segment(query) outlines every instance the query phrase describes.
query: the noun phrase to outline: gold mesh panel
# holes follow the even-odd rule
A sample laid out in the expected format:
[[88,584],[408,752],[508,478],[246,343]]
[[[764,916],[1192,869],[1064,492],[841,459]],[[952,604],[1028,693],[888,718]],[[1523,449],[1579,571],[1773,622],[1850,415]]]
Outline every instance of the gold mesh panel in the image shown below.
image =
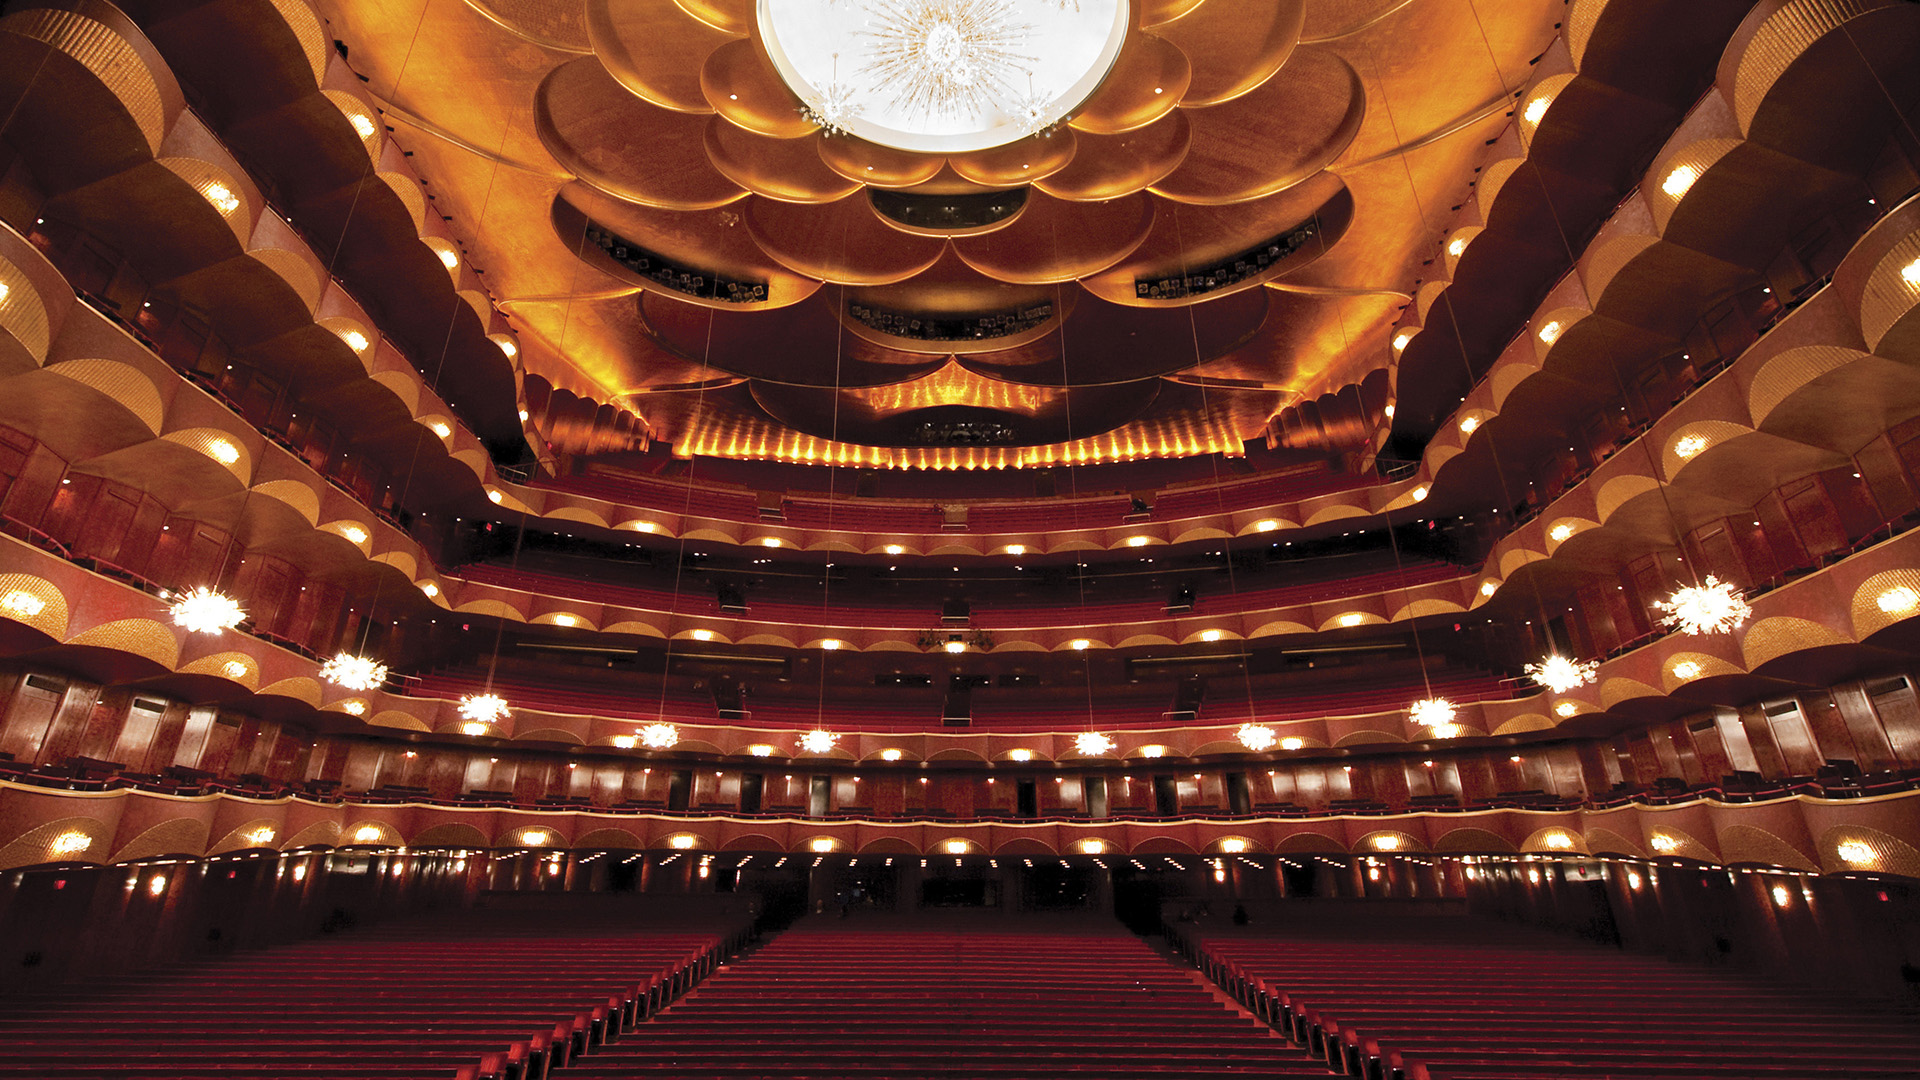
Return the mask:
[[6,31],[47,43],[85,67],[118,99],[143,134],[150,154],[157,154],[165,136],[166,122],[159,84],[143,59],[126,40],[105,24],[78,14],[46,8],[25,9],[0,21]]
[[1902,568],[1873,575],[1860,585],[1851,601],[1852,628],[1857,638],[1862,639],[1886,627],[1920,613],[1920,571]]
[[28,574],[0,573],[0,617],[28,625],[56,639],[65,638],[70,610],[63,594],[52,582]]
[[1493,832],[1482,829],[1468,827],[1452,829],[1438,838],[1431,847],[1435,853],[1509,853],[1517,851],[1511,841]]
[[199,820],[182,818],[168,821],[152,826],[131,840],[107,861],[122,862],[165,855],[204,855],[210,829],[207,823]]
[[156,621],[140,619],[125,619],[95,626],[70,639],[69,644],[107,648],[143,657],[171,670],[178,664],[178,642],[172,630]]
[[40,363],[45,362],[50,341],[50,325],[47,310],[38,293],[24,272],[5,258],[0,257],[0,328],[13,337]]
[[314,74],[316,88],[323,80],[328,60],[327,35],[315,13],[302,0],[270,0],[295,37]]
[[1911,845],[1883,831],[1860,825],[1846,825],[1830,829],[1820,837],[1818,845],[1823,868],[1830,872],[1862,872],[1896,874],[1920,879],[1920,851]]
[[1859,320],[1869,346],[1875,348],[1898,321],[1920,302],[1920,231],[1901,239],[1877,264],[1868,278],[1861,303]]
[[100,863],[107,861],[108,848],[112,839],[112,830],[103,822],[87,817],[68,817],[38,825],[0,847],[0,870],[57,862],[77,862]]
[[1749,389],[1749,412],[1756,424],[1760,423],[1785,400],[1795,392],[1826,373],[1836,370],[1868,354],[1839,346],[1821,345],[1788,349],[1768,360],[1755,375]]
[[164,423],[164,408],[161,396],[151,380],[135,368],[123,363],[99,359],[79,359],[56,364],[46,370],[99,391],[128,410],[154,434],[158,434]]
[[1722,829],[1719,837],[1724,861],[1729,864],[1765,865],[1818,872],[1819,868],[1813,860],[1792,845],[1770,832],[1756,827],[1743,825],[1729,825]]
[[1827,645],[1847,644],[1849,640],[1828,627],[1809,620],[1784,617],[1762,619],[1748,627],[1742,639],[1743,656],[1749,668],[1756,668],[1770,660],[1789,653]]
[[1743,135],[1749,130],[1752,120],[1765,97],[1777,81],[1800,56],[1818,40],[1845,22],[1869,11],[1892,5],[1893,0],[1794,0],[1768,18],[1755,33],[1741,57],[1735,78],[1734,97],[1735,112]]

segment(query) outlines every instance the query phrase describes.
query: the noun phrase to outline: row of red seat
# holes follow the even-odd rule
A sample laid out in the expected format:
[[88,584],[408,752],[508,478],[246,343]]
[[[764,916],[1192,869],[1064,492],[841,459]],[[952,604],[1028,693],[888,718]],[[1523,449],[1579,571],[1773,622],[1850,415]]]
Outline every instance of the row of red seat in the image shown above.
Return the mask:
[[454,1074],[539,1076],[664,1008],[745,943],[751,925],[744,904],[663,904],[660,898],[556,896],[512,899],[499,908],[449,912],[306,942],[12,1001],[0,1020],[7,1055],[0,1057],[0,1077],[275,1078],[300,1075],[339,1078],[413,1078]]
[[1414,1080],[1519,1080],[1538,1077],[1655,1080],[1714,1078],[1910,1080],[1920,1059],[1920,1014],[1885,1002],[1794,993],[1786,987],[1570,941],[1526,928],[1447,916],[1403,917],[1367,912],[1319,917],[1275,910],[1271,924],[1174,926],[1174,936],[1195,963],[1231,994],[1335,1069],[1356,1076],[1408,1077]]
[[641,1034],[569,1066],[568,1076],[837,1080],[850,1077],[1039,1080],[1068,1076],[1101,1077],[1264,1078],[1325,1077],[1325,1070],[1210,993],[1189,971],[1170,963],[1116,923],[1094,916],[1050,917],[952,911],[922,916],[859,912],[847,920],[823,914],[805,919],[758,952],[716,974],[697,993],[645,1025]]

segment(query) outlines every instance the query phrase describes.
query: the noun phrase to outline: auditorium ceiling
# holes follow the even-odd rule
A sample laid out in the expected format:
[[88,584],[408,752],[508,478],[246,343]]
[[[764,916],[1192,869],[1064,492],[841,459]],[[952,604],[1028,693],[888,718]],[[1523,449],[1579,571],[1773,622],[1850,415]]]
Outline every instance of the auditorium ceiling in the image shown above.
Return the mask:
[[[891,465],[1035,465],[1238,450],[1286,406],[1371,380],[1358,437],[1369,442],[1388,400],[1389,330],[1425,276],[1439,237],[1513,113],[1515,94],[1559,31],[1554,0],[760,0],[323,0],[331,26],[513,327],[529,380],[632,411],[679,454]],[[1071,48],[1030,38],[1062,19]]]

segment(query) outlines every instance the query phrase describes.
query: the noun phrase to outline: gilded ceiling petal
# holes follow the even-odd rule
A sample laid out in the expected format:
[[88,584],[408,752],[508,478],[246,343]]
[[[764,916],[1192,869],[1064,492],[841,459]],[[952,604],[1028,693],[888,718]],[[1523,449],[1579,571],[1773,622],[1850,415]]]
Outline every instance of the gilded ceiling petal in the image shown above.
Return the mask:
[[738,312],[703,309],[657,292],[644,294],[637,307],[648,333],[671,352],[730,373],[776,383],[824,387],[879,386],[914,378],[946,364],[945,353],[913,353],[889,348],[854,335],[843,326],[837,312],[845,302],[844,289],[828,286],[798,305],[769,311]]
[[709,113],[713,110],[701,88],[701,73],[708,54],[736,37],[699,20],[675,4],[652,0],[636,4],[617,0],[587,0],[587,29],[594,50],[609,72],[633,93],[663,108],[690,113]]
[[818,130],[800,115],[801,102],[781,79],[758,44],[746,38],[727,42],[709,54],[701,74],[701,84],[707,100],[720,115],[748,131],[776,138],[796,138]]
[[[1265,289],[1252,289],[1195,305],[1195,311],[1138,308],[1112,304],[1092,295],[1080,294],[1060,328],[1042,339],[1013,348],[958,357],[959,362],[976,372],[1008,381],[1045,386],[1103,385],[1173,374],[1236,349],[1258,335],[1270,311]],[[1074,289],[1063,285],[1063,294]]]
[[675,0],[679,7],[702,22],[728,33],[743,35],[747,34],[755,21],[753,0]]
[[1184,301],[1145,298],[1139,294],[1138,283],[1195,271],[1235,260],[1252,249],[1288,234],[1309,222],[1317,232],[1315,241],[1264,272],[1251,274],[1243,284],[1224,288],[1249,287],[1273,276],[1291,271],[1341,237],[1352,214],[1353,202],[1341,178],[1325,171],[1306,182],[1254,201],[1230,205],[1198,206],[1159,201],[1153,228],[1146,239],[1120,264],[1080,282],[1086,289],[1112,302],[1130,305],[1157,306]]
[[952,242],[959,256],[981,273],[1007,281],[1040,284],[1067,281],[1096,273],[1125,257],[1146,238],[1154,220],[1153,199],[1142,193],[1093,204],[1066,202],[1036,190],[1030,194],[1025,210],[1008,226],[992,233],[957,238]]
[[1062,126],[1054,130],[999,147],[954,156],[949,159],[949,166],[961,177],[986,187],[1009,187],[1038,180],[1061,170],[1073,160],[1076,149],[1075,132],[1070,128]]
[[885,147],[859,139],[845,136],[832,136],[818,142],[819,156],[828,167],[844,176],[880,188],[907,188],[930,180],[941,172],[946,160],[942,156],[921,154]]
[[1130,34],[1103,85],[1074,115],[1069,124],[1080,131],[1098,134],[1115,134],[1149,125],[1175,109],[1190,85],[1191,71],[1189,59],[1177,46],[1153,34],[1137,32]]
[[[1150,28],[1184,17],[1207,0],[1137,0],[1137,13],[1139,25]],[[1235,0],[1224,0],[1230,5]]]
[[908,234],[890,227],[873,210],[864,192],[857,192],[835,202],[817,206],[804,206],[753,196],[747,202],[745,219],[761,249],[794,271],[831,282],[858,285],[878,285],[902,280],[928,268],[938,259],[946,243],[941,239]]
[[966,353],[1003,350],[1047,334],[1058,320],[1064,292],[1064,306],[1069,308],[1080,290],[1062,290],[1052,285],[1020,285],[991,278],[968,266],[950,246],[932,267],[897,284],[847,290],[842,317],[851,332],[886,346],[907,351]]
[[469,5],[478,9],[490,19],[528,40],[559,50],[580,53],[590,51],[584,16],[584,0],[557,3],[540,0],[465,0]]
[[[780,307],[806,298],[820,287],[818,280],[793,273],[765,254],[746,229],[740,207],[732,206],[706,210],[680,211],[638,205],[614,198],[578,182],[563,187],[553,203],[553,226],[560,241],[592,265],[621,280],[648,288],[661,288],[645,275],[617,262],[599,246],[584,239],[589,227],[613,233],[669,264],[706,275],[766,284],[768,300],[754,307]],[[682,299],[734,309],[741,305],[675,293]]]
[[720,116],[709,119],[706,135],[706,150],[715,167],[738,184],[756,194],[786,202],[823,203],[840,199],[858,190],[862,185],[828,169],[818,154],[817,143],[824,137],[817,132],[797,138],[771,138],[741,129]]
[[683,210],[709,209],[739,199],[746,192],[713,166],[704,148],[707,117],[664,109],[629,94],[594,57],[584,57],[555,68],[536,91],[536,129],[550,154],[578,177],[604,191],[644,205]]
[[929,443],[928,429],[957,421],[999,427],[1003,434],[998,446],[1034,446],[1099,435],[1133,420],[1153,407],[1162,385],[1159,379],[1072,390],[1072,403],[1065,388],[1048,388],[1000,382],[951,363],[915,380],[885,387],[846,390],[752,384],[755,402],[782,425],[817,437],[865,445],[912,445]]
[[1184,159],[1190,146],[1191,128],[1185,110],[1175,110],[1151,125],[1118,135],[1079,134],[1074,159],[1061,170],[1034,182],[1036,187],[1058,198],[1083,202],[1102,201],[1143,190],[1175,170]]
[[1211,205],[1239,202],[1271,194],[1311,177],[1337,158],[1357,134],[1365,115],[1366,99],[1359,77],[1343,58],[1327,50],[1303,50],[1279,73],[1251,93],[1211,108],[1187,110],[1193,127],[1193,146],[1180,168],[1152,188],[1156,193],[1181,202]]
[[1190,107],[1214,105],[1242,96],[1263,83],[1286,64],[1300,38],[1305,18],[1306,0],[1233,0],[1229,3],[1207,3],[1174,22],[1158,28],[1155,32],[1181,49],[1192,64],[1192,79],[1180,104]]

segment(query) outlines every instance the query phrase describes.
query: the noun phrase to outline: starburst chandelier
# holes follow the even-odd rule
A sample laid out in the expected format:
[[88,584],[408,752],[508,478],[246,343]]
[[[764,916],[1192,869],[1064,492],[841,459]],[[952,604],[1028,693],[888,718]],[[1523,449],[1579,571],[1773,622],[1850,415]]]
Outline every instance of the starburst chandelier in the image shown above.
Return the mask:
[[869,0],[867,28],[861,34],[868,39],[867,62],[860,68],[875,90],[895,99],[903,114],[925,118],[958,118],[979,116],[992,107],[1010,107],[1019,97],[1017,77],[1028,74],[1038,58],[1021,52],[1033,27],[1019,18],[1015,0]]
[[847,135],[849,123],[864,111],[864,104],[859,100],[856,88],[840,80],[838,76],[839,53],[834,53],[833,58],[834,77],[820,88],[817,94],[804,101],[801,112],[804,119],[819,126],[829,135]]
[[1278,738],[1271,728],[1261,725],[1248,723],[1241,726],[1237,733],[1238,740],[1251,751],[1260,752],[1270,749]]
[[1410,718],[1417,725],[1435,729],[1451,726],[1456,714],[1455,706],[1446,699],[1429,697],[1415,702],[1409,709]]
[[838,740],[838,735],[821,729],[817,729],[804,733],[799,740],[799,744],[805,752],[818,754],[827,753],[833,749]]
[[1074,745],[1078,753],[1085,756],[1093,756],[1106,753],[1112,750],[1116,744],[1112,739],[1098,732],[1083,732],[1076,736]]
[[246,618],[246,613],[236,600],[203,586],[175,597],[169,609],[174,623],[190,632],[205,633],[218,633],[235,627]]
[[468,695],[462,698],[458,707],[459,714],[468,721],[480,724],[494,724],[504,720],[510,715],[508,705],[502,697],[490,694]]
[[1752,609],[1733,585],[1708,574],[1702,584],[1680,588],[1667,601],[1656,601],[1654,606],[1663,612],[1661,622],[1671,628],[1679,629],[1690,635],[1728,632],[1742,625],[1752,615]]
[[1593,661],[1581,661],[1564,657],[1556,653],[1549,655],[1541,661],[1529,664],[1525,668],[1525,674],[1535,682],[1557,694],[1566,692],[1590,682],[1596,677],[1599,664]]
[[676,726],[664,723],[648,724],[639,731],[641,743],[651,749],[668,749],[676,745],[679,740],[679,735]]
[[320,674],[324,680],[354,691],[370,691],[383,685],[388,677],[388,667],[374,660],[342,652],[321,665]]

